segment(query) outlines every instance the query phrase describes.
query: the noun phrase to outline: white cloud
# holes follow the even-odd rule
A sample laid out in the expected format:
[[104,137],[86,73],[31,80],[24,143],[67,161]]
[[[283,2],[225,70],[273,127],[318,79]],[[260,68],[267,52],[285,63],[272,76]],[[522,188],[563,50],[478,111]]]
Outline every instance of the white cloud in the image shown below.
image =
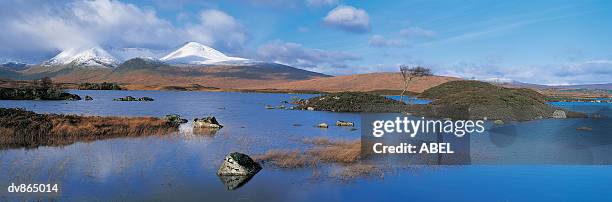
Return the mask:
[[155,10],[140,8],[134,5],[118,1],[102,0],[95,1],[78,0],[69,2],[25,1],[3,1],[0,5],[3,9],[0,13],[0,25],[4,30],[0,34],[0,41],[3,45],[0,49],[0,54],[33,51],[51,51],[87,48],[95,45],[121,47],[139,46],[144,47],[169,47],[178,45],[186,41],[197,41],[225,51],[233,51],[241,49],[248,38],[246,31],[233,17],[219,10],[205,10],[200,13],[200,17],[196,23],[178,27],[167,21],[157,16]]
[[518,66],[502,66],[495,64],[464,62],[458,63],[445,68],[440,68],[438,72],[443,75],[456,76],[464,78],[471,78],[482,79],[497,78],[510,79],[522,82],[541,84],[559,85],[570,84],[605,83],[612,81],[612,61],[608,60],[591,60],[575,63],[567,63],[558,65]]
[[368,42],[370,46],[381,47],[398,46],[402,46],[404,45],[402,41],[401,40],[393,39],[388,39],[383,36],[379,35],[373,35],[369,40]]
[[340,29],[349,32],[362,33],[370,31],[370,21],[368,13],[365,10],[356,8],[351,6],[340,5],[328,13],[326,17],[323,20],[324,25]]
[[306,4],[309,6],[314,7],[319,7],[326,6],[337,5],[339,2],[339,0],[306,0]]
[[186,28],[187,35],[190,39],[201,42],[206,44],[215,46],[216,48],[233,50],[240,49],[248,39],[248,35],[242,25],[236,21],[236,19],[229,15],[219,10],[209,9],[210,10],[205,10],[200,13],[200,20],[199,24],[191,25]]
[[434,31],[425,29],[418,27],[409,27],[411,28],[407,28],[400,30],[400,35],[404,36],[405,37],[432,37],[436,35],[436,34]]
[[324,73],[335,73],[338,69],[347,68],[346,62],[361,59],[361,58],[346,52],[340,51],[328,51],[317,49],[307,48],[300,44],[280,41],[281,40],[276,40],[258,47],[257,56],[261,60],[279,63]]

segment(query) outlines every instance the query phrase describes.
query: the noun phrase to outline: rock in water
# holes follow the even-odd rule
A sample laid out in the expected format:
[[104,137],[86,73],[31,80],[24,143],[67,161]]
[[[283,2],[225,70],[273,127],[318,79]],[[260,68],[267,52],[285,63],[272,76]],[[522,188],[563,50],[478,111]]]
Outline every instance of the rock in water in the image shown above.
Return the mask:
[[175,114],[168,114],[170,115],[166,115],[166,120],[170,123],[179,125],[178,124],[186,123],[188,122],[187,119],[183,119],[179,116],[181,115]]
[[552,118],[559,119],[563,119],[567,118],[565,111],[561,110],[555,110],[552,115]]
[[154,99],[149,97],[141,97],[143,98],[139,98],[138,101],[154,101]]
[[253,176],[263,168],[250,157],[248,155],[236,152],[232,153],[228,154],[225,158],[223,163],[218,170],[216,175],[223,176]]
[[499,124],[497,125],[504,124],[504,121],[500,120],[496,120],[495,119],[494,124]]
[[322,128],[327,128],[330,126],[326,123],[321,123],[317,125],[317,127]]
[[351,126],[351,127],[355,125],[353,124],[355,123],[351,122],[338,120],[336,123],[336,126]]
[[93,99],[91,96],[87,95],[86,97],[85,95],[85,100],[88,101],[94,100]]
[[219,124],[219,123],[214,116],[210,116],[200,119],[196,118],[195,120],[194,118],[194,127],[199,128],[222,128],[223,126]]
[[62,93],[63,97],[67,98],[64,100],[74,101],[81,100],[80,96],[79,96],[75,94],[66,93]]

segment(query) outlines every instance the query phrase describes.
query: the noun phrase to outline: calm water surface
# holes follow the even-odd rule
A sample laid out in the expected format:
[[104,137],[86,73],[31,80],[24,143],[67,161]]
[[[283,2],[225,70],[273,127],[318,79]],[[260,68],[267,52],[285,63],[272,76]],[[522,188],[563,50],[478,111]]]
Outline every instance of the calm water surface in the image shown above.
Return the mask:
[[[190,122],[181,126],[181,131],[175,134],[137,138],[121,138],[74,144],[62,147],[40,147],[36,149],[13,149],[0,151],[0,200],[46,199],[50,198],[66,200],[130,200],[143,199],[170,200],[179,197],[189,200],[224,201],[293,201],[346,200],[355,201],[386,200],[405,201],[409,200],[454,201],[485,199],[494,201],[557,200],[610,200],[609,188],[612,184],[612,166],[514,165],[482,165],[423,167],[396,171],[386,174],[384,178],[361,178],[347,182],[331,177],[316,177],[310,169],[285,170],[267,167],[260,172],[244,186],[236,190],[227,190],[215,173],[223,158],[229,152],[237,151],[249,154],[259,154],[271,149],[304,148],[310,146],[303,143],[303,139],[313,137],[328,137],[334,139],[359,139],[361,131],[340,127],[320,129],[313,126],[321,122],[333,123],[337,120],[354,121],[359,128],[360,115],[356,113],[340,113],[265,109],[265,105],[279,105],[295,96],[306,98],[314,95],[207,92],[113,91],[72,91],[83,97],[90,94],[94,101],[0,101],[0,107],[19,107],[41,113],[80,114],[84,115],[153,116],[161,117],[166,114],[177,113],[190,120],[207,115],[214,115],[225,127],[213,135],[192,134]],[[520,131],[528,131],[536,137],[551,137],[563,127],[585,124],[580,120],[544,120],[522,123]],[[59,183],[61,193],[50,195],[28,195],[7,193],[6,187],[11,183]],[[552,103],[575,111],[609,113],[610,104],[578,103]],[[138,97],[147,96],[154,98],[155,102],[112,102],[113,98],[128,96]],[[489,136],[488,144],[509,141],[503,137],[500,141]],[[576,132],[562,133],[564,137],[574,137]],[[590,151],[597,151],[597,145],[590,144]]]

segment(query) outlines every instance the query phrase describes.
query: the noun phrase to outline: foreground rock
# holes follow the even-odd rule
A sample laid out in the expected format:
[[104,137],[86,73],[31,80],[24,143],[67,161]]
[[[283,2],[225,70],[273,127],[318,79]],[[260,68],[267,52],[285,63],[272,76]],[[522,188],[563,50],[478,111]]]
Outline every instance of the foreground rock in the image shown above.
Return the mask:
[[223,127],[216,119],[214,116],[211,116],[207,117],[199,119],[198,118],[194,119],[194,127],[197,128],[210,128],[219,129]]
[[242,153],[234,152],[227,155],[224,160],[217,172],[217,175],[222,176],[253,176],[263,168],[250,157]]
[[116,98],[112,100],[115,101],[154,101],[154,99],[149,97],[145,97],[137,98],[131,96],[127,96],[122,98]]

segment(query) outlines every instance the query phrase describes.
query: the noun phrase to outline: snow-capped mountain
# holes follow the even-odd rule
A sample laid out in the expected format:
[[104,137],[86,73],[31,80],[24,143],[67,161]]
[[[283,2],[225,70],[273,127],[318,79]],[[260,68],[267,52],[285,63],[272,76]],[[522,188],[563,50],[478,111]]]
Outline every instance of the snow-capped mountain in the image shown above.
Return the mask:
[[119,66],[119,64],[135,58],[141,58],[146,60],[163,62],[168,64],[187,65],[252,65],[262,63],[257,61],[236,57],[230,57],[215,49],[196,42],[188,42],[179,48],[171,52],[164,50],[141,48],[109,48],[108,51],[98,46],[85,50],[67,50],[60,53],[54,57],[42,63],[42,67],[56,67],[69,65],[75,67],[99,67],[114,68]]
[[71,65],[81,67],[116,67],[119,63],[117,59],[113,56],[103,49],[99,47],[95,47],[83,51],[71,50],[63,51],[54,57],[47,61],[43,63],[43,66],[52,66]]
[[0,59],[0,67],[3,68],[15,71],[18,71],[26,69],[29,67],[29,64],[20,61],[8,59]]
[[244,61],[248,61],[248,59],[241,58],[237,57],[231,57],[224,54],[212,48],[202,44],[195,42],[188,42],[178,49],[166,55],[159,60],[174,64],[187,64],[196,65],[235,62]]

